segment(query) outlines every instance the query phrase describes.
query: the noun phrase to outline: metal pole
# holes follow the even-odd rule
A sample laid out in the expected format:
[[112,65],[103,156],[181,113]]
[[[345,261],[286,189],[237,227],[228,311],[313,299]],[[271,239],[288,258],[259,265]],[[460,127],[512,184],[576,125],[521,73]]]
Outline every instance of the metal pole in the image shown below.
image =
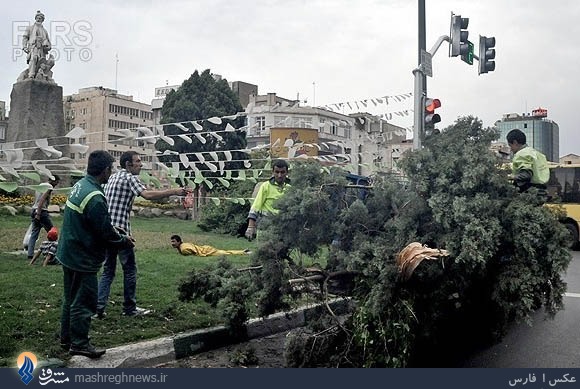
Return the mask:
[[422,68],[422,50],[426,50],[426,31],[425,22],[426,18],[425,13],[425,0],[418,0],[418,68],[413,70],[414,78],[414,115],[413,138],[413,149],[417,150],[421,148],[421,138],[424,126],[424,111],[422,106],[423,96],[426,95],[426,77],[421,70]]
[[417,150],[421,149],[421,137],[423,133],[424,125],[423,92],[423,82],[424,76],[422,72],[419,68],[413,69],[414,79],[414,110],[413,143],[413,150]]
[[[421,64],[421,51],[426,49],[426,21],[425,0],[418,0],[418,66],[422,65]],[[427,90],[427,82],[426,77],[424,74],[422,79],[423,87],[422,91],[426,94]]]

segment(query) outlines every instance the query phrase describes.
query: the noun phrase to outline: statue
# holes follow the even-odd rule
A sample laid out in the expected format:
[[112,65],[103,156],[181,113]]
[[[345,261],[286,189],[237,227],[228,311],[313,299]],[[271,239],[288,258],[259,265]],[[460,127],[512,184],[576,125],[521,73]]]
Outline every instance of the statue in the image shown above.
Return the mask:
[[54,65],[55,61],[54,62],[54,57],[51,53],[48,58],[48,59],[43,62],[40,63],[40,66],[35,77],[36,81],[37,80],[45,81],[50,83],[55,84],[54,80],[52,78],[53,73],[51,69]]
[[[26,79],[35,79],[43,64],[47,64],[44,68],[48,67],[48,71],[50,71],[51,65],[47,63],[47,55],[51,48],[50,38],[47,31],[42,24],[45,19],[44,14],[37,10],[35,17],[35,23],[27,28],[23,36],[23,51],[27,53],[27,64],[29,65],[27,74],[23,78]],[[52,58],[52,65],[54,65],[54,58]],[[46,77],[41,77],[46,81]],[[19,79],[23,77],[20,75]]]

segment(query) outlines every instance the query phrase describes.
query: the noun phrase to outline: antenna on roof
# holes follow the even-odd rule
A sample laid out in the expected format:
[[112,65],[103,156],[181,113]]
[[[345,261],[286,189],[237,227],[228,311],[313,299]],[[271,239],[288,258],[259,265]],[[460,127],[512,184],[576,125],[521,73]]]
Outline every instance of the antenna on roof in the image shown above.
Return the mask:
[[118,90],[117,86],[118,76],[118,65],[119,61],[118,57],[118,53],[116,53],[115,71],[115,90],[119,91]]

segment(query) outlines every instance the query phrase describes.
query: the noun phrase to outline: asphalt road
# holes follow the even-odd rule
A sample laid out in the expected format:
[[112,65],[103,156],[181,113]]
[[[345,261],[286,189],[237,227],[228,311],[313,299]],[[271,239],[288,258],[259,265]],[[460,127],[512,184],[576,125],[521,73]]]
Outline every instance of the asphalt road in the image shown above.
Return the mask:
[[464,367],[515,368],[580,368],[580,252],[572,252],[573,257],[564,280],[568,283],[567,293],[564,299],[565,309],[557,313],[554,319],[547,319],[543,311],[537,312],[533,317],[532,327],[525,323],[517,324],[512,327],[503,341],[467,360]]

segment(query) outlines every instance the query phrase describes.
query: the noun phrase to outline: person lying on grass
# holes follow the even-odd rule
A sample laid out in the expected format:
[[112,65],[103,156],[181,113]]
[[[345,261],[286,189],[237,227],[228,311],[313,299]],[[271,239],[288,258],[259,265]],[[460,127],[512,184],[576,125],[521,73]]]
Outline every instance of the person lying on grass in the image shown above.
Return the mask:
[[231,255],[247,255],[251,254],[251,251],[247,249],[243,250],[223,250],[207,245],[198,245],[191,243],[187,242],[183,242],[179,235],[172,235],[170,239],[172,247],[177,249],[181,255],[190,255],[202,257],[212,256]]

